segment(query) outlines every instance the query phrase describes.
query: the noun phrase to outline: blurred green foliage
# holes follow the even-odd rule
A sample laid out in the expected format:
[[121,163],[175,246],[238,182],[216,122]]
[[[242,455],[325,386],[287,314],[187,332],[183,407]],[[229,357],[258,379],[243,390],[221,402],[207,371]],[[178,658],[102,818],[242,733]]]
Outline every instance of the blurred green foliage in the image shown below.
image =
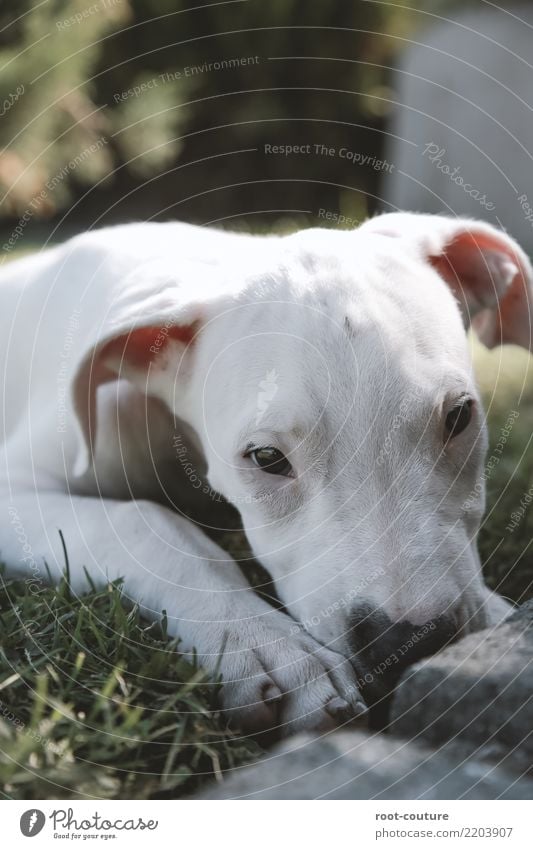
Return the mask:
[[486,466],[486,484],[487,506],[478,540],[478,545],[488,585],[518,604],[533,596],[533,506],[530,502],[533,479],[533,359],[527,352],[514,346],[506,346],[489,351],[473,340],[474,344],[474,357],[476,375],[486,409],[490,443]]

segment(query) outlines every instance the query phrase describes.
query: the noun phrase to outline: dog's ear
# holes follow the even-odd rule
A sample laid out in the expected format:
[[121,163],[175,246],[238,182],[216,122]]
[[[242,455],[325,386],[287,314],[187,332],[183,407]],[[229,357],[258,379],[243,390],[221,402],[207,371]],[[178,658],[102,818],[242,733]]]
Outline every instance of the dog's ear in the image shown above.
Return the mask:
[[533,351],[533,272],[529,259],[516,242],[505,233],[484,222],[422,214],[392,213],[379,216],[365,223],[362,230],[392,237],[398,237],[412,243],[423,259],[431,265],[448,285],[458,301],[466,327],[472,326],[483,343],[490,348],[500,344],[513,343]]
[[[179,284],[173,275],[150,264],[138,269],[122,281],[114,301],[106,305],[100,305],[100,315],[108,308],[105,320],[88,329],[87,337],[75,367],[72,385],[73,405],[79,431],[79,451],[74,468],[75,475],[81,475],[90,467],[96,434],[97,416],[96,394],[99,386],[111,381],[125,379],[147,394],[155,395],[169,402],[168,394],[176,388],[175,384],[190,372],[190,362],[206,311],[210,296],[201,301],[192,296],[191,289]],[[165,379],[165,368],[172,361],[173,372],[170,379]]]

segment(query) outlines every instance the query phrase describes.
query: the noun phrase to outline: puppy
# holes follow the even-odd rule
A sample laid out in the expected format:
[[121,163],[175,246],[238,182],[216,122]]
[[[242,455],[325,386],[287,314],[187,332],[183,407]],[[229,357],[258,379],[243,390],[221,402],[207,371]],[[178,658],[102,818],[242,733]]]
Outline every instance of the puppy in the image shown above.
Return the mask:
[[[221,705],[243,729],[323,729],[364,712],[409,661],[438,649],[457,634],[501,621],[511,606],[484,586],[475,540],[484,508],[483,462],[487,445],[484,415],[472,373],[465,330],[471,324],[487,347],[513,342],[531,350],[531,265],[513,239],[485,223],[417,214],[393,214],[376,217],[350,233],[315,228],[283,237],[253,237],[174,223],[138,223],[85,233],[60,246],[6,265],[0,275],[0,356],[3,384],[1,507],[6,519],[0,553],[11,572],[27,576],[35,593],[47,579],[46,565],[58,580],[65,566],[59,529],[68,550],[74,590],[86,589],[85,567],[96,584],[123,577],[125,592],[151,618],[167,611],[169,631],[209,669],[221,671]],[[254,555],[271,574],[285,610],[275,609],[253,591],[237,563],[204,532],[215,526],[221,497],[237,508]],[[189,517],[202,502],[208,507],[203,526]]]

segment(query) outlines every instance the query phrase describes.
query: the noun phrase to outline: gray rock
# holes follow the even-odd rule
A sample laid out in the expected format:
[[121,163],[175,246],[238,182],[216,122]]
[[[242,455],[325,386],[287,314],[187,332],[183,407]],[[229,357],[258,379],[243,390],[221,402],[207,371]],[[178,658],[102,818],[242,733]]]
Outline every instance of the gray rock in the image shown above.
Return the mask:
[[222,783],[204,791],[197,798],[214,799],[410,799],[533,799],[533,780],[517,778],[512,774],[474,760],[457,760],[443,753],[406,741],[391,738],[382,734],[373,734],[357,731],[340,731],[318,738],[302,734],[272,749],[270,753],[254,765],[236,770]]
[[394,696],[391,713],[391,732],[432,745],[440,745],[449,741],[466,756],[473,754],[482,759],[505,762],[506,767],[513,767],[518,773],[529,769],[533,775],[533,601],[523,606],[503,625],[472,634],[441,652],[412,666],[402,678]]

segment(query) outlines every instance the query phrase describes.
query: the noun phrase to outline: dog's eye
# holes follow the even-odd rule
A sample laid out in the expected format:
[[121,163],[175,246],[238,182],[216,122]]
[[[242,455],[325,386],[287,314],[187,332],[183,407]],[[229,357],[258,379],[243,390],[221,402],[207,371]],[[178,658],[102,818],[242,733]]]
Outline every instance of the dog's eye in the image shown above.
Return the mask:
[[257,467],[270,474],[287,476],[291,473],[292,467],[290,463],[284,455],[278,449],[271,447],[265,447],[263,448],[253,449],[248,455]]
[[447,414],[445,421],[445,436],[446,440],[452,439],[466,429],[471,420],[473,403],[471,399],[465,399],[458,404]]

